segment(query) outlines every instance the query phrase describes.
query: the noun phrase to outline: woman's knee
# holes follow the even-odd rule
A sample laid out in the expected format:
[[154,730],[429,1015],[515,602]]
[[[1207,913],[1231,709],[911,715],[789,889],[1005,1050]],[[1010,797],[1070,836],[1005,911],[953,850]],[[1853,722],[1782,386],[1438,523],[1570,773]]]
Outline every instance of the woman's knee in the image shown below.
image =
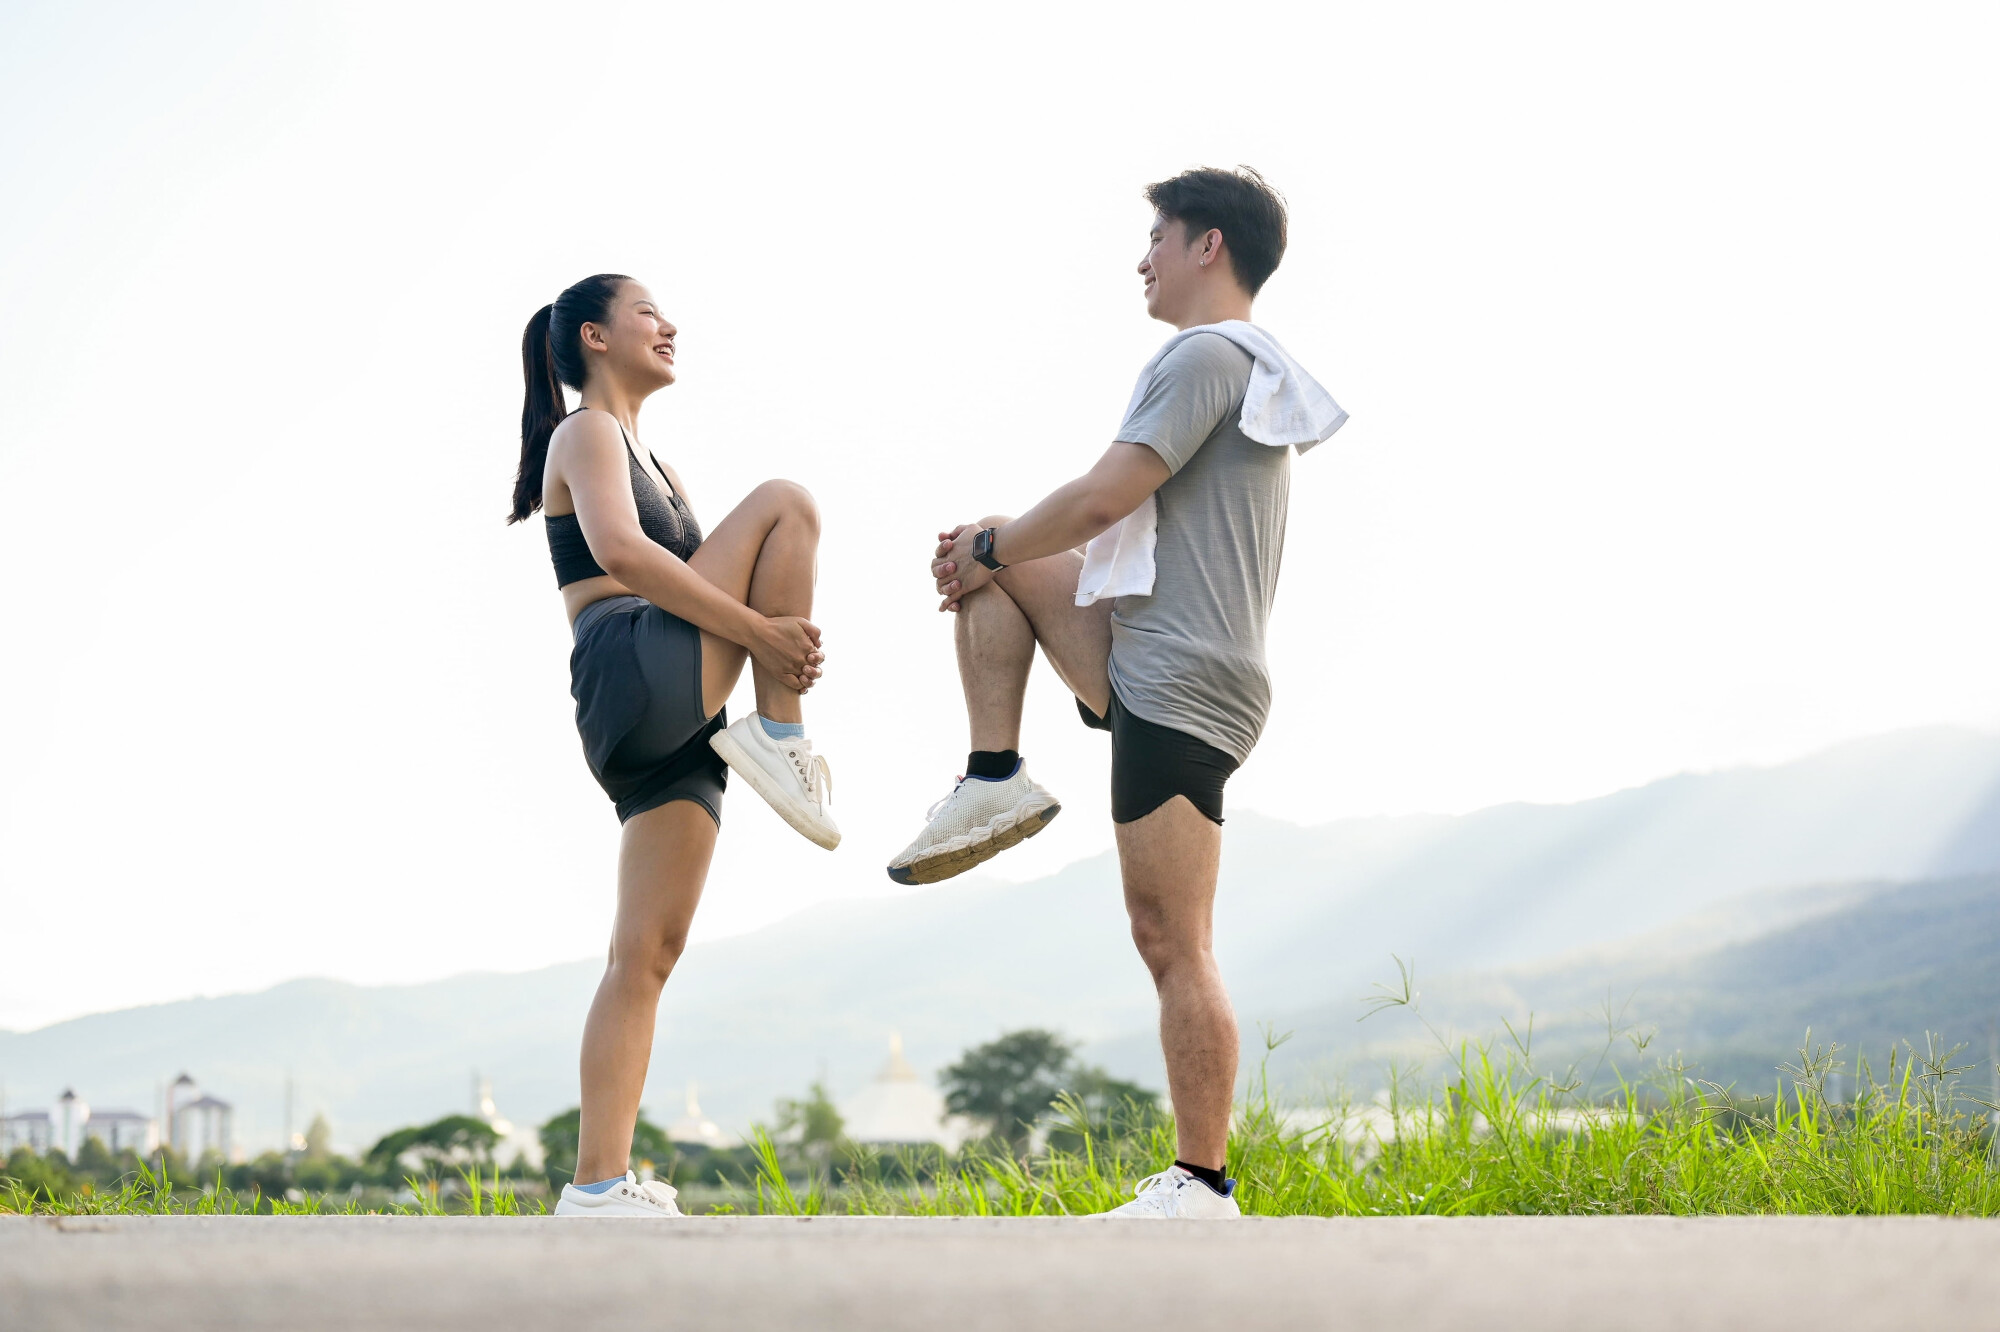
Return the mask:
[[671,933],[648,939],[614,940],[610,957],[610,971],[623,983],[648,985],[657,990],[669,978],[685,948],[686,938],[685,933]]
[[815,500],[810,491],[799,483],[785,479],[772,479],[760,484],[753,493],[759,502],[770,506],[781,516],[802,522],[817,530],[820,522],[820,514]]

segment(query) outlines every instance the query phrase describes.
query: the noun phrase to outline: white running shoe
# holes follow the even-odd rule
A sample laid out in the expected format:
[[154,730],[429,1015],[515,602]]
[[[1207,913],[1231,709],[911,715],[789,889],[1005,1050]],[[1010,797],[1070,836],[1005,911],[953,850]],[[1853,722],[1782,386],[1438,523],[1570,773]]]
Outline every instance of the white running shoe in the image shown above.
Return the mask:
[[838,845],[842,837],[827,808],[831,798],[831,771],[823,757],[813,753],[810,740],[804,738],[775,740],[765,732],[758,714],[752,712],[710,738],[713,750],[791,826],[819,846],[831,850]]
[[623,1182],[601,1193],[586,1192],[571,1184],[563,1187],[554,1216],[609,1216],[666,1218],[683,1216],[676,1204],[677,1190],[663,1181],[653,1180],[641,1184],[629,1170]]
[[1110,1218],[1219,1220],[1240,1218],[1241,1211],[1233,1196],[1219,1194],[1207,1184],[1178,1165],[1140,1181],[1131,1202],[1097,1215]]
[[952,791],[929,810],[925,830],[887,866],[889,877],[900,884],[913,885],[939,882],[965,872],[1042,830],[1061,810],[1057,798],[1029,778],[1022,760],[1012,775],[1004,779],[960,778]]

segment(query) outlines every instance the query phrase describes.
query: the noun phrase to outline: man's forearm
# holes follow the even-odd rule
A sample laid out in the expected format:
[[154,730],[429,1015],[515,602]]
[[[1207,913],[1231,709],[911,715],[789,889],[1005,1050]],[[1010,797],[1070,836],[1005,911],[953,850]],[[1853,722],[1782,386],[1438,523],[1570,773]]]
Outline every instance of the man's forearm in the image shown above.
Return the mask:
[[[1079,547],[1138,509],[1171,475],[1168,465],[1150,445],[1132,442],[1115,442],[1090,472],[1060,487],[1021,516],[1000,525],[995,532],[991,557],[1002,566],[1026,563]],[[974,561],[977,537],[971,524],[941,534],[941,543],[933,552],[931,567],[944,610],[957,609],[957,597],[978,590],[993,575]]]
[[1060,487],[1024,513],[995,531],[994,557],[1003,564],[1025,563],[1081,546],[1119,521],[1129,509],[1121,512],[1101,495],[1091,476],[1082,476]]

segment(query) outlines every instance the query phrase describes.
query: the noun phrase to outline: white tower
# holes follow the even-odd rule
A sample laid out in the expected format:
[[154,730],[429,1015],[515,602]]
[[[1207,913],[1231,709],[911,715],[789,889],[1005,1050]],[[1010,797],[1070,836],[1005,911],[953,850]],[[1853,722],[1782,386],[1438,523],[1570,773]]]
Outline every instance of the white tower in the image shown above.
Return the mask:
[[73,1162],[85,1138],[85,1128],[90,1116],[89,1106],[71,1089],[65,1089],[55,1108],[53,1131],[53,1146]]

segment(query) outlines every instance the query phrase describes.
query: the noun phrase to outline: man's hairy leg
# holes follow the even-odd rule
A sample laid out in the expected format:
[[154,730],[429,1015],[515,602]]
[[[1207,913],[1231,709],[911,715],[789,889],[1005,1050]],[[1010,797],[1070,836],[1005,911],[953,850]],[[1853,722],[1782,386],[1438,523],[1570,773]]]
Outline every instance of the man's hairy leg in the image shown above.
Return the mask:
[[1212,911],[1220,859],[1221,829],[1178,795],[1143,818],[1116,827],[1124,891],[1134,941],[1155,982],[1160,1004],[1160,1029],[1182,1161],[1214,1169],[1224,1168],[1238,1060],[1238,1027],[1212,952]]
[[[1017,749],[1022,706],[1034,645],[1038,645],[1066,686],[1098,716],[1105,715],[1110,701],[1109,666],[1111,601],[1080,608],[1073,603],[1083,557],[1072,551],[1004,568],[989,585],[962,599],[957,641],[961,677],[966,693],[974,750]],[[978,605],[986,593],[1001,592],[1004,605]],[[1009,519],[991,515],[981,526],[999,526]],[[990,651],[996,658],[991,664],[983,660]]]
[[1001,586],[989,585],[963,598],[956,616],[955,635],[958,663],[969,722],[971,750],[998,752],[1017,749],[1026,689],[1036,644],[1033,626]]

